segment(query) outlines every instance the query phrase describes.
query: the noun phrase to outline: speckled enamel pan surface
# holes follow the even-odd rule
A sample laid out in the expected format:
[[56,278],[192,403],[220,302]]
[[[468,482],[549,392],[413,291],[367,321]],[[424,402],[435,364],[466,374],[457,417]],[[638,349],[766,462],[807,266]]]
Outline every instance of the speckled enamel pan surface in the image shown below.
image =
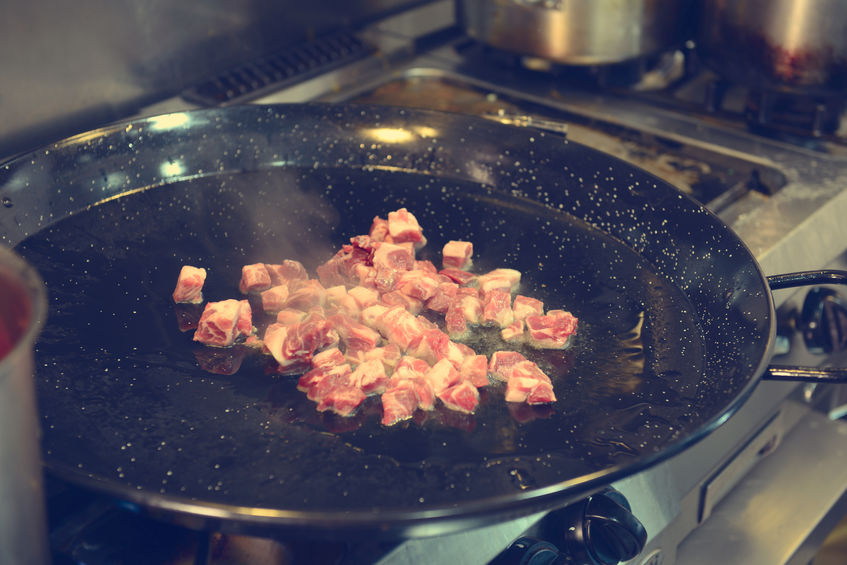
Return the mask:
[[[51,473],[103,492],[131,506],[194,525],[231,529],[290,529],[342,536],[369,532],[401,536],[433,535],[563,504],[681,451],[722,423],[746,399],[767,362],[773,331],[773,302],[766,282],[748,249],[717,218],[659,179],[606,155],[555,136],[458,115],[366,106],[285,105],[238,107],[166,115],[108,127],[76,136],[0,166],[0,241],[12,246],[39,270],[49,289],[49,318],[35,352],[45,463]],[[568,309],[581,319],[578,334],[567,351],[526,351],[552,377],[558,401],[548,408],[507,406],[501,385],[484,388],[478,413],[467,417],[441,409],[393,427],[380,426],[378,399],[369,400],[352,419],[319,413],[296,387],[296,379],[267,372],[264,356],[248,353],[235,374],[216,374],[203,369],[239,361],[237,351],[211,354],[178,328],[181,312],[169,298],[181,264],[207,268],[207,301],[235,297],[242,264],[298,259],[312,272],[351,236],[368,232],[372,218],[403,206],[415,213],[429,242],[421,255],[438,263],[443,243],[456,238],[474,242],[476,271],[508,266],[524,273],[520,292],[543,299],[548,307]],[[473,345],[486,354],[508,346],[483,331]]]

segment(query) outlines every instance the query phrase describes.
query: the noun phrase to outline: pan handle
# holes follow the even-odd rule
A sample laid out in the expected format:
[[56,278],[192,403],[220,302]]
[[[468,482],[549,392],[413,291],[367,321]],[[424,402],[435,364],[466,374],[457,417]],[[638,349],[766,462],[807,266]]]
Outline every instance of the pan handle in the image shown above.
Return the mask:
[[[766,380],[823,383],[847,383],[847,368],[827,368],[778,365],[771,365],[761,377]],[[830,285],[834,284],[847,285],[847,271],[837,270],[815,270],[775,275],[767,277],[768,284],[772,290],[791,288],[810,285]]]

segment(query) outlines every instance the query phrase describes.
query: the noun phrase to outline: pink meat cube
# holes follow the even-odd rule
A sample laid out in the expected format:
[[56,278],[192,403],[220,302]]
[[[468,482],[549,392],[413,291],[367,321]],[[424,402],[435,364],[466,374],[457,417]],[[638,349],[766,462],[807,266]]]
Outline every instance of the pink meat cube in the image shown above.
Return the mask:
[[505,341],[514,343],[523,341],[524,337],[524,324],[523,320],[517,320],[501,330],[501,338]]
[[473,246],[471,242],[450,240],[443,248],[442,255],[442,263],[444,268],[452,268],[462,270],[468,270],[472,264],[472,260]]
[[289,284],[289,295],[284,307],[306,311],[315,306],[324,306],[326,302],[326,291],[319,281],[314,280],[294,281]]
[[247,322],[244,317],[250,315],[244,311],[244,306],[240,300],[229,299],[224,301],[207,303],[203,311],[193,338],[194,340],[211,346],[222,347],[230,346],[246,329]]
[[389,344],[382,347],[375,348],[369,351],[363,352],[362,357],[362,361],[379,360],[384,366],[387,375],[391,374],[401,358],[402,354],[397,346],[393,344]]
[[381,398],[383,409],[383,415],[381,423],[386,426],[392,425],[400,421],[411,419],[418,405],[418,399],[413,384],[409,383],[404,385],[392,388],[383,393]]
[[206,277],[206,269],[186,265],[181,268],[175,288],[172,295],[174,302],[179,303],[183,303],[198,304],[203,302],[202,290]]
[[427,260],[416,260],[415,263],[414,270],[418,270],[435,275],[438,275],[438,270],[432,262]]
[[435,274],[419,270],[412,270],[401,273],[397,279],[395,289],[403,294],[422,301],[426,301],[435,294],[439,286],[439,282]]
[[327,320],[338,334],[341,340],[347,348],[362,351],[366,351],[375,348],[381,340],[380,334],[376,331],[350,317],[344,314],[339,313],[332,316]]
[[413,315],[417,315],[423,310],[423,301],[412,297],[399,291],[392,291],[384,294],[381,297],[383,304],[390,306],[400,306]]
[[516,295],[513,302],[513,311],[515,320],[522,320],[531,315],[543,315],[543,302],[533,298],[521,295]]
[[377,270],[396,271],[402,271],[411,270],[415,264],[414,256],[407,246],[382,242],[376,249],[373,255],[373,265]]
[[483,355],[472,355],[464,359],[460,369],[460,375],[462,380],[467,381],[476,387],[480,387],[489,385],[488,374],[488,359]]
[[481,292],[486,293],[492,290],[503,290],[507,292],[513,292],[518,288],[521,278],[521,273],[513,269],[502,268],[495,269],[483,275],[477,277],[477,282]]
[[239,284],[239,290],[244,294],[251,293],[255,293],[267,290],[271,287],[271,278],[263,262],[255,264],[245,265],[242,268],[242,275]]
[[379,303],[379,293],[375,289],[362,286],[355,286],[347,291],[347,294],[354,299],[361,310]]
[[[281,309],[276,316],[276,322],[286,325],[291,325],[301,321],[307,315],[305,311],[290,309]],[[264,303],[263,308],[264,310]]]
[[270,277],[271,281],[270,285],[273,286],[296,280],[304,280],[308,279],[308,274],[304,266],[298,261],[286,259],[280,264],[265,264],[265,267]]
[[318,403],[317,411],[325,411],[329,410],[341,416],[347,417],[353,414],[366,398],[365,393],[360,389],[354,386],[338,386],[327,392]]
[[443,359],[437,362],[425,373],[425,377],[430,384],[436,396],[440,396],[442,392],[461,381],[461,376],[452,363],[448,359]]
[[370,328],[378,329],[377,320],[390,309],[389,307],[381,304],[376,304],[363,309],[360,314],[361,321]]
[[[298,380],[297,389],[307,393],[307,397],[311,400],[319,400],[327,391],[336,386],[348,386],[350,383],[351,368],[349,364],[344,363],[337,365],[328,365],[314,368],[304,373]],[[317,387],[327,379],[332,379],[320,388]]]
[[578,321],[571,313],[561,310],[551,310],[545,315],[530,315],[525,320],[529,341],[534,347],[549,349],[559,349],[564,348],[568,345],[570,337],[576,333]]
[[483,324],[492,324],[504,328],[509,326],[514,320],[511,303],[511,296],[509,292],[502,290],[493,290],[486,293],[483,300],[483,310],[481,319]]
[[459,306],[458,302],[455,299],[445,314],[445,329],[451,339],[464,339],[468,334],[467,322],[463,311]]
[[396,243],[411,242],[422,245],[426,242],[422,232],[422,229],[414,215],[405,208],[402,208],[396,211],[388,213],[388,233]]
[[250,336],[254,330],[252,322],[252,309],[248,300],[239,300],[239,311],[236,325],[237,333],[236,338],[242,335],[245,336]]
[[526,357],[519,353],[514,351],[496,351],[491,356],[488,371],[496,380],[507,381],[515,365],[519,363],[527,361]]
[[389,234],[389,225],[387,220],[376,216],[373,220],[369,233],[369,236],[373,241],[384,242],[382,241],[393,242],[393,238]]
[[264,342],[269,351],[282,368],[303,363],[309,363],[317,350],[336,345],[339,339],[338,335],[327,320],[318,314],[310,313],[303,321],[290,326],[283,326],[279,324],[270,324],[265,333]]
[[390,343],[394,343],[403,351],[407,350],[412,343],[422,335],[423,330],[421,325],[417,318],[408,312],[402,306],[394,306],[377,319],[376,324],[379,331]]
[[344,364],[346,361],[344,354],[337,347],[333,347],[315,354],[311,361],[312,368],[326,368]]
[[452,410],[467,413],[473,413],[479,403],[479,393],[476,387],[468,381],[462,381],[445,390],[437,396],[444,404],[448,408]]
[[389,379],[386,373],[385,367],[381,360],[377,359],[372,359],[359,364],[353,372],[351,376],[352,383],[367,395],[376,394],[380,394],[384,392],[388,383]]
[[506,402],[526,402],[530,404],[541,404],[553,402],[556,400],[550,378],[534,363],[530,361],[519,362],[514,366],[508,378],[506,393]]
[[426,373],[430,370],[430,366],[426,361],[407,355],[401,357],[397,363],[391,376],[391,380],[397,380],[424,377]]
[[449,307],[456,295],[459,287],[456,283],[450,282],[441,282],[432,296],[425,303],[426,308],[440,313],[446,313]]
[[463,286],[469,284],[475,280],[478,276],[463,270],[452,268],[446,268],[439,271],[439,274],[447,277],[458,284]]
[[289,289],[286,283],[285,284],[272,287],[260,293],[262,305],[262,308],[265,312],[270,313],[278,312],[285,309],[289,296]]

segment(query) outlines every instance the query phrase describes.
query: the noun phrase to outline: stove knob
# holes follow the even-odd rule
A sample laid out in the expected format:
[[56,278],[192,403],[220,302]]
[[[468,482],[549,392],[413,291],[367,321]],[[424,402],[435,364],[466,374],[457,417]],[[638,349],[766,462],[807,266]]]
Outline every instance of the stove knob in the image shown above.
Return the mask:
[[572,505],[556,512],[558,515],[549,522],[559,533],[547,529],[545,537],[555,543],[577,563],[591,565],[616,565],[620,562],[632,559],[642,551],[647,541],[647,534],[643,525],[633,514],[626,498],[619,492],[613,489],[606,489],[600,493],[590,497],[581,504]]
[[847,348],[847,305],[837,292],[831,289],[823,287],[816,287],[809,291],[805,299],[800,316],[800,325],[807,348],[814,353],[829,353],[838,352]]
[[496,558],[490,565],[565,565],[571,563],[566,556],[561,554],[558,548],[552,544],[538,539],[527,537],[522,537],[512,543],[512,545]]

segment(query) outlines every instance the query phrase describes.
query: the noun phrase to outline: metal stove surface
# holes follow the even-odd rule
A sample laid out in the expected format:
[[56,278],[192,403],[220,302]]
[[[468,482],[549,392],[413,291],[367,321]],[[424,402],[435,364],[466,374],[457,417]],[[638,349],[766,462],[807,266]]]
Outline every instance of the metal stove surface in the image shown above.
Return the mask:
[[[233,99],[234,103],[373,101],[408,104],[402,85],[418,87],[426,80],[452,84],[458,92],[480,92],[485,104],[472,103],[488,117],[535,127],[567,130],[568,137],[638,163],[682,187],[700,182],[701,176],[690,181],[684,166],[662,170],[663,147],[676,151],[720,172],[731,196],[704,198],[750,247],[766,274],[821,268],[839,260],[847,247],[847,174],[847,152],[839,147],[810,147],[764,138],[739,124],[669,107],[634,92],[573,88],[554,74],[483,64],[462,54],[462,39],[449,31],[454,23],[451,2],[433,2],[414,12],[399,15],[363,31],[360,36],[379,53],[309,79],[256,98]],[[821,392],[787,383],[762,383],[742,409],[714,433],[684,453],[656,467],[613,485],[627,497],[649,533],[646,551],[629,563],[657,565],[712,563],[719,557],[725,563],[801,563],[831,519],[844,511],[843,493],[847,492],[847,452],[843,446],[847,425],[829,420],[809,406]],[[544,516],[540,514],[486,528],[438,538],[415,540],[382,550],[375,559],[378,563],[487,563],[524,532],[530,531]],[[183,99],[172,99],[144,110],[145,115],[199,107]],[[653,142],[653,160],[631,145],[633,131],[639,141]],[[747,185],[752,170],[769,190],[738,190],[738,185]],[[798,295],[785,291],[774,294],[777,304],[795,304]],[[794,349],[790,359],[813,364],[822,362]],[[459,103],[439,97],[429,97],[438,104]],[[763,524],[756,513],[767,512],[768,520]],[[814,472],[810,472],[809,459],[814,458]],[[608,132],[625,132],[617,138]]]

